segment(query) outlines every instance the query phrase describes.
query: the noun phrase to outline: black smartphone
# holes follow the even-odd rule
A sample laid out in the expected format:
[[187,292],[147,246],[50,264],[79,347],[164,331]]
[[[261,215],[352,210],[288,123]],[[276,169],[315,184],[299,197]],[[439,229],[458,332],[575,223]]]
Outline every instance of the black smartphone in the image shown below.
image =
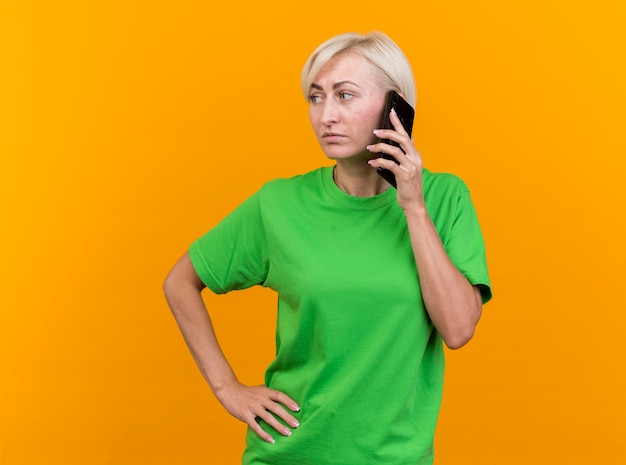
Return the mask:
[[[382,121],[380,127],[382,129],[394,129],[389,116],[392,108],[394,108],[407,134],[411,137],[415,111],[412,106],[395,91],[390,91],[386,98],[386,102],[382,117]],[[396,180],[394,174],[389,170],[381,168],[377,168],[377,172],[381,176],[395,188],[397,188]],[[391,160],[399,164],[397,160],[388,154],[380,153],[379,157]],[[381,142],[400,147],[396,142],[388,139],[382,139]]]

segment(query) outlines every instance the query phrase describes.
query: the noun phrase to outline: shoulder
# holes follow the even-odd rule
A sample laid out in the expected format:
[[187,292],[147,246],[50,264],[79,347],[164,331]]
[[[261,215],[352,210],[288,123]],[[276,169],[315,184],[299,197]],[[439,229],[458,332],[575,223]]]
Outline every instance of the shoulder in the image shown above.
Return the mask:
[[441,172],[432,172],[424,168],[423,173],[423,186],[425,196],[444,197],[457,197],[470,192],[466,184],[461,178],[454,174]]
[[259,191],[259,195],[263,198],[268,199],[277,197],[283,199],[287,196],[291,196],[299,192],[305,191],[313,189],[318,189],[321,185],[322,176],[324,171],[333,168],[323,167],[304,174],[301,174],[286,178],[277,178],[267,182],[263,185]]
[[465,211],[471,203],[471,198],[469,190],[466,184],[461,178],[456,175],[448,173],[434,173],[424,169],[423,176],[423,187],[424,199],[431,215],[440,219],[450,215],[455,216],[461,210]]

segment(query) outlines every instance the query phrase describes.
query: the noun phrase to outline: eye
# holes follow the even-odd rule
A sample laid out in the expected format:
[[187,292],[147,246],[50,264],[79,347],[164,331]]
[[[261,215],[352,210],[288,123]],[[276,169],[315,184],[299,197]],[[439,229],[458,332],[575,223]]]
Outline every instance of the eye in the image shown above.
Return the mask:
[[321,96],[316,94],[312,94],[314,95],[310,95],[309,98],[310,103],[315,104],[315,103],[319,103],[321,100]]
[[353,98],[354,96],[355,95],[348,92],[346,92],[344,91],[339,93],[339,96],[341,100],[349,100]]

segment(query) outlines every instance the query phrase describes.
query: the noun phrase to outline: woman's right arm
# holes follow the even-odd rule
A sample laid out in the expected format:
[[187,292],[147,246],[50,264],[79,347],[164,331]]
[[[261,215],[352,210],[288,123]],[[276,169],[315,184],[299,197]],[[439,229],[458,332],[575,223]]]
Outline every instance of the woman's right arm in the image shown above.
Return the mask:
[[239,383],[230,365],[226,359],[217,340],[212,323],[201,294],[205,286],[198,276],[187,253],[173,266],[165,281],[163,287],[167,301],[190,351],[202,373],[216,397],[231,415],[246,423],[265,441],[273,443],[273,438],[260,427],[257,417],[262,419],[281,434],[288,436],[292,432],[280,423],[272,414],[273,413],[295,428],[299,425],[296,419],[281,406],[286,406],[293,411],[299,411],[298,405],[284,393],[270,389],[264,386],[246,386]]

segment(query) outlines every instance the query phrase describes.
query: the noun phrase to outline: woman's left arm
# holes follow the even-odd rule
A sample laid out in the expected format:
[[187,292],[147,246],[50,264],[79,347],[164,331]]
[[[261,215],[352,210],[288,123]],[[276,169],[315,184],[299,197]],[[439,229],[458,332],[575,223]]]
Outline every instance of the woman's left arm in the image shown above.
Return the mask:
[[421,290],[426,309],[434,325],[450,349],[458,349],[467,343],[473,336],[475,328],[480,318],[482,310],[482,298],[478,286],[473,286],[451,261],[444,248],[438,233],[428,213],[424,204],[417,205],[413,208],[405,210],[412,248],[417,266]]
[[402,126],[396,114],[393,110],[390,117],[395,130],[375,130],[375,134],[382,139],[387,138],[398,142],[402,149],[383,143],[367,146],[369,150],[376,153],[383,152],[393,156],[400,164],[383,158],[375,158],[368,162],[374,168],[381,167],[392,171],[397,180],[397,200],[406,217],[411,243],[417,266],[421,290],[426,309],[434,325],[449,348],[456,349],[466,344],[472,337],[482,312],[482,298],[478,286],[473,286],[451,261],[443,245],[433,222],[428,213],[424,200],[422,182],[422,158]]

